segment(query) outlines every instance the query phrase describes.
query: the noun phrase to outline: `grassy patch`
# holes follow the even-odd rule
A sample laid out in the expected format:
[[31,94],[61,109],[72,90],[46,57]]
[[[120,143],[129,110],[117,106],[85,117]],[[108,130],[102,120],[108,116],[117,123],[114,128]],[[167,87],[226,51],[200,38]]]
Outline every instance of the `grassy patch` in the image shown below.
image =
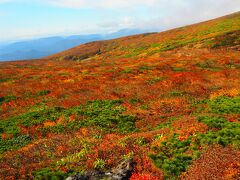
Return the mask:
[[142,100],[138,98],[132,98],[134,99],[130,99],[129,102],[130,104],[134,105],[138,104],[143,103],[143,100]]
[[[178,119],[178,117],[172,117],[170,118],[166,121],[166,122],[158,124],[156,128],[155,129],[170,128],[172,127],[172,122]],[[167,118],[163,116],[162,118]]]
[[[165,178],[168,179],[174,179],[182,173],[180,172],[186,171],[187,168],[191,163],[194,158],[194,154],[188,154],[187,152],[188,150],[192,150],[193,148],[191,145],[191,138],[188,139],[184,141],[180,141],[178,140],[178,136],[176,133],[175,135],[167,140],[162,142],[160,146],[161,147],[153,147],[153,150],[157,153],[153,154],[149,154],[150,158],[152,158],[156,166],[162,169],[165,173]],[[198,154],[196,150],[195,154]]]
[[96,159],[94,162],[94,168],[96,169],[103,170],[106,164],[106,162],[102,159]]
[[142,66],[138,68],[141,73],[142,71],[142,73],[146,71],[153,70],[153,67],[151,66]]
[[26,113],[19,116],[13,117],[7,120],[1,121],[0,122],[0,133],[4,133],[14,135],[12,136],[16,136],[19,135],[20,131],[19,126],[20,125],[27,127],[30,127],[35,125],[39,125],[46,121],[54,121],[58,119],[64,110],[64,108],[59,107],[55,107],[53,108],[45,108],[34,111],[31,111]]
[[181,67],[172,67],[172,70],[176,72],[182,72],[186,71],[186,69]]
[[[113,132],[126,133],[136,131],[135,122],[136,119],[135,116],[123,114],[126,109],[121,105],[122,101],[118,100],[97,100],[95,101],[91,101],[84,105],[67,109],[60,107],[56,107],[50,108],[46,107],[38,109],[34,111],[28,112],[22,115],[8,119],[9,120],[0,121],[0,134],[8,134],[13,136],[13,138],[8,140],[1,140],[2,150],[0,151],[5,151],[19,147],[27,143],[29,139],[24,137],[26,135],[21,136],[19,126],[32,127],[30,126],[38,125],[43,126],[38,130],[44,134],[51,132],[55,133],[59,133],[76,130],[82,127],[97,127],[104,130],[108,132]],[[60,117],[64,119],[64,122],[60,123],[53,126],[44,127],[43,124],[44,122],[49,121],[56,122]],[[70,121],[70,116],[74,114],[74,119]]]
[[146,139],[143,137],[138,137],[135,141],[136,144],[140,146],[143,146],[147,144],[148,143]]
[[21,124],[22,125],[26,127],[30,127],[32,126],[41,124],[46,121],[54,121],[58,119],[62,113],[63,111],[64,113],[64,108],[60,107],[55,107],[53,108],[48,108],[38,111],[29,112],[25,114],[18,116],[18,120]]
[[239,45],[240,41],[239,37],[240,35],[240,30],[236,30],[238,31],[229,32],[225,34],[218,36],[214,38],[213,43],[211,46],[211,48],[218,48],[228,46],[232,46]]
[[13,95],[9,95],[9,96],[0,97],[0,105],[5,102],[8,102],[13,101],[17,99],[17,97]]
[[198,118],[199,121],[204,123],[208,125],[210,129],[206,134],[199,134],[197,138],[198,138],[198,140],[201,145],[210,144],[219,144],[223,146],[226,146],[230,144],[238,148],[240,148],[239,138],[240,130],[240,124],[237,122],[230,122],[226,120],[226,119],[222,117],[210,116],[203,116]]
[[158,125],[157,126],[155,129],[161,129],[166,128],[170,128],[172,123],[171,121],[166,121],[168,122],[162,123]]
[[154,77],[146,81],[148,84],[154,84],[158,82],[160,82],[168,79],[165,77]]
[[198,118],[199,121],[204,123],[210,127],[211,128],[222,128],[225,124],[227,122],[225,118],[216,116],[211,116],[213,117],[207,116],[203,116]]
[[[0,133],[11,134],[15,136],[19,135],[20,131],[19,126],[30,127],[36,125],[42,125],[44,122],[49,121],[56,122],[60,117],[64,119],[63,123],[48,127],[42,127],[41,130],[44,133],[52,132],[57,133],[63,132],[67,130],[71,131],[82,127],[93,126],[98,127],[107,131],[113,131],[117,129],[120,133],[124,133],[129,132],[136,130],[134,122],[136,118],[134,116],[122,114],[126,109],[120,104],[123,103],[119,100],[104,100],[106,101],[98,100],[95,101],[91,101],[84,105],[67,109],[60,107],[55,107],[51,108],[47,107],[42,108],[31,111],[19,116],[15,117],[9,119],[4,121],[0,121]],[[70,122],[69,117],[74,114],[74,119]]]
[[134,116],[122,114],[125,110],[125,108],[121,105],[122,101],[120,100],[107,100],[105,101],[98,100],[94,101],[89,102],[85,105],[75,108],[71,109],[69,114],[77,113],[75,115],[85,117],[83,121],[82,119],[80,123],[84,126],[97,126],[105,130],[111,131],[115,128],[117,128],[119,132],[123,133],[128,132],[134,131],[135,127],[134,123],[136,118]]
[[151,45],[152,48],[156,48],[162,45],[159,43],[154,43],[152,44]]
[[26,145],[30,143],[32,139],[29,135],[23,135],[9,139],[5,139],[7,140],[0,139],[0,153],[2,153],[6,151],[13,150],[17,149]]
[[131,69],[124,69],[124,70],[119,73],[122,74],[129,74],[133,73],[133,70]]
[[206,60],[204,62],[200,63],[196,63],[195,65],[200,68],[202,69],[206,69],[212,71],[217,71],[221,69],[218,67],[216,67],[216,65],[217,63],[210,59]]
[[39,180],[43,180],[47,179],[54,180],[63,180],[70,176],[72,174],[68,173],[65,173],[60,170],[52,170],[51,168],[47,167],[48,168],[44,168],[38,171],[33,172],[34,179]]
[[49,90],[42,90],[44,91],[39,91],[37,94],[37,95],[42,96],[49,94],[51,91]]
[[149,105],[146,104],[144,105],[139,106],[140,109],[146,110],[150,110],[150,109]]
[[171,96],[176,97],[183,96],[185,93],[181,91],[171,91],[170,94]]
[[223,96],[219,97],[218,97],[208,102],[208,104],[210,108],[210,112],[214,113],[223,114],[236,114],[240,113],[240,96],[234,97],[234,98]]
[[12,78],[0,78],[0,83],[7,82],[13,80]]
[[121,105],[121,101],[119,100],[109,100],[103,101],[98,100],[94,101],[89,101],[86,105],[80,106],[65,110],[63,113],[65,117],[69,117],[70,115],[75,114],[75,118],[72,122],[68,122],[64,125],[59,125],[50,127],[42,128],[42,131],[49,132],[47,131],[54,132],[63,132],[67,130],[71,131],[75,129],[78,129],[82,127],[87,127],[89,126],[94,127],[94,126],[110,132],[115,130],[117,128],[120,133],[124,133],[134,131],[135,129],[135,117],[130,115],[124,115],[125,108]]

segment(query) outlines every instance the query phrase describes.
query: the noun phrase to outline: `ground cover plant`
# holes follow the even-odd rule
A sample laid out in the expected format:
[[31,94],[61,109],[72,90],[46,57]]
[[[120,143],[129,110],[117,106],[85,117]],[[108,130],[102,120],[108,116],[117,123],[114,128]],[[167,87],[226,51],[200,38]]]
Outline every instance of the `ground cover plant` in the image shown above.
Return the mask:
[[161,33],[153,33],[121,38],[114,40],[89,43],[41,60],[10,62],[0,62],[0,179],[62,179],[77,173],[81,174],[90,170],[108,170],[116,166],[123,160],[130,159],[134,162],[134,168],[131,179],[202,179],[206,177],[210,179],[235,179],[239,178],[240,146],[240,74],[239,43],[240,13],[206,22]]

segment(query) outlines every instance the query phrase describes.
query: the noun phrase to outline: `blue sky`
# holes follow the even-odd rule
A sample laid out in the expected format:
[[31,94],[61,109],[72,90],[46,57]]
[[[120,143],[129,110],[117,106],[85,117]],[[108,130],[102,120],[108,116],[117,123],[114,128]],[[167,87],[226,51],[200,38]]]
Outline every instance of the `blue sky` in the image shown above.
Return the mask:
[[12,40],[18,40],[48,36],[83,34],[96,33],[105,33],[117,31],[117,30],[127,28],[134,28],[156,30],[160,31],[213,18],[234,12],[240,11],[240,0],[0,0],[0,42]]

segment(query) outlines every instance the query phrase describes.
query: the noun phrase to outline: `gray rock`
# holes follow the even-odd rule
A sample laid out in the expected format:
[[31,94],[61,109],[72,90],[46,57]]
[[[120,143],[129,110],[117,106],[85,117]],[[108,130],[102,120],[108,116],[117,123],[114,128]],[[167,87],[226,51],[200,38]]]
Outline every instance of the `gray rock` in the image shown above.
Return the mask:
[[95,170],[89,171],[81,175],[79,174],[77,174],[73,176],[67,178],[66,180],[102,180],[100,179],[109,180],[128,180],[131,176],[133,169],[133,165],[132,160],[127,160],[122,162],[118,165],[119,166],[113,168],[109,171],[104,172],[102,171]]

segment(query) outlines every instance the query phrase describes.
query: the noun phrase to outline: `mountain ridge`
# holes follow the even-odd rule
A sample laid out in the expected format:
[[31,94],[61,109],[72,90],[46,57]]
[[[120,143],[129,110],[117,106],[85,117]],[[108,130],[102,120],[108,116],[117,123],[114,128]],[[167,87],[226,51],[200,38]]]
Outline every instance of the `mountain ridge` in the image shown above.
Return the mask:
[[[215,46],[212,44],[210,44],[211,38],[215,38],[216,36],[236,30],[236,32],[239,28],[239,25],[237,24],[233,27],[228,26],[228,19],[236,19],[235,22],[239,21],[239,16],[240,12],[237,12],[230,15],[224,16],[219,18],[198,23],[191,25],[157,33],[151,33],[141,34],[133,36],[129,36],[112,40],[93,42],[81,45],[63,52],[51,56],[48,58],[56,58],[59,56],[62,60],[64,55],[66,59],[71,59],[71,57],[76,60],[78,55],[80,60],[82,60],[84,56],[85,58],[84,51],[85,50],[89,51],[91,49],[91,45],[98,48],[93,50],[91,57],[94,58],[94,51],[98,56],[100,49],[103,53],[107,48],[107,53],[112,50],[115,51],[118,49],[123,54],[127,54],[127,51],[135,51],[139,48],[139,52],[129,54],[129,56],[140,56],[146,51],[150,51],[149,54],[153,54],[162,51],[171,50],[180,47],[185,47],[190,45],[199,43],[199,46],[203,46],[200,48],[212,48],[209,46]],[[124,45],[131,46],[126,51],[122,50]],[[226,21],[226,26],[221,28],[222,24],[221,25],[222,21]],[[188,29],[189,32],[185,33],[184,29]],[[157,48],[158,44],[163,47]],[[163,36],[170,37],[164,39]],[[205,25],[208,24],[210,30],[208,30],[208,26]],[[200,41],[205,41],[205,45],[203,42]],[[202,31],[202,34],[198,33]],[[83,55],[80,55],[82,51]],[[218,23],[220,24],[218,28]],[[136,39],[136,42],[133,41]],[[157,47],[150,47],[155,46]],[[189,33],[189,35],[186,34]]]
[[123,36],[141,33],[146,31],[148,30],[132,29],[123,29],[116,32],[105,34],[95,34],[79,35],[65,36],[67,37],[59,36],[55,36],[43,38],[24,41],[17,42],[4,45],[0,47],[0,60],[4,60],[6,61],[13,60],[36,59],[42,58],[42,57],[51,55],[76,46],[82,44],[93,41],[100,40],[112,39]]

